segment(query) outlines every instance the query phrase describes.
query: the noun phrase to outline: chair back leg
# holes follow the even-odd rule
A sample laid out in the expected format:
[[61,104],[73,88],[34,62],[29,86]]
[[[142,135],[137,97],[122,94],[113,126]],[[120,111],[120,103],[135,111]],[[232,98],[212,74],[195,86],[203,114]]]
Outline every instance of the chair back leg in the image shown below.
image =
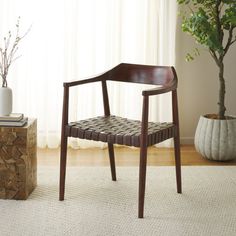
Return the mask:
[[172,109],[173,121],[176,126],[176,132],[174,138],[174,143],[175,161],[176,173],[177,191],[178,193],[182,193],[181,176],[181,162],[180,143],[180,138],[179,125],[178,106],[177,91],[175,90],[173,91],[172,92]]
[[[102,83],[102,92],[103,96],[104,114],[106,116],[110,116],[110,112],[109,99],[107,87],[106,81],[103,80]],[[115,163],[114,150],[113,145],[112,143],[108,143],[108,148],[110,163],[111,172],[112,180],[115,181],[116,181],[116,176]]]
[[108,144],[108,148],[110,163],[111,172],[111,176],[113,181],[116,181],[116,171],[115,164],[114,149],[113,144],[109,143]]
[[174,145],[175,161],[176,175],[177,191],[178,193],[182,193],[182,189],[181,176],[181,160],[180,155],[181,157],[180,152],[180,139],[178,134],[175,138],[174,136]]

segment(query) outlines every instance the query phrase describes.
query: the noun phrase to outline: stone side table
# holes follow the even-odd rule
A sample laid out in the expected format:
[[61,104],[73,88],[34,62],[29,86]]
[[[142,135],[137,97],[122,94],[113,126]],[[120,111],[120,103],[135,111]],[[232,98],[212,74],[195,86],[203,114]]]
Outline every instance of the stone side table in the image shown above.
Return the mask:
[[29,119],[27,124],[22,127],[0,127],[0,199],[17,199],[26,200],[29,194],[33,191],[37,184],[37,119]]

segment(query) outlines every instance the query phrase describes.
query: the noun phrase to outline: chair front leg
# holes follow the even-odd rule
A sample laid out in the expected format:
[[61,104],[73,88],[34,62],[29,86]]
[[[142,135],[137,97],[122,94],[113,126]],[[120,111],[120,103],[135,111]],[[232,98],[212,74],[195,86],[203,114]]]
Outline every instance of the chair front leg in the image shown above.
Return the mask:
[[148,96],[144,96],[143,98],[143,102],[142,121],[141,131],[140,142],[140,157],[139,176],[139,199],[138,216],[139,218],[143,218],[144,212],[144,203],[145,193],[146,173],[147,156],[147,152],[148,142],[147,144],[148,138],[148,103],[149,101]]
[[66,136],[64,136],[61,141],[61,145],[60,162],[60,187],[59,196],[59,200],[62,201],[64,200],[65,186],[66,167],[67,155],[67,143],[68,137]]
[[62,115],[62,119],[61,138],[61,143],[60,162],[60,175],[59,194],[59,200],[62,201],[64,200],[65,184],[66,167],[67,151],[67,143],[68,137],[65,133],[65,129],[67,124],[68,124],[68,120],[69,102],[69,87],[65,86],[64,87],[63,108]]
[[172,107],[173,121],[176,126],[176,133],[174,137],[174,143],[175,161],[176,175],[177,191],[178,193],[182,193],[181,174],[181,161],[180,142],[180,138],[179,125],[178,106],[177,91],[175,90],[173,91],[172,92]]
[[139,218],[143,218],[144,210],[144,206],[145,190],[146,176],[146,172],[147,154],[147,147],[146,145],[142,145],[140,148],[140,158],[139,175],[139,201],[138,216]]

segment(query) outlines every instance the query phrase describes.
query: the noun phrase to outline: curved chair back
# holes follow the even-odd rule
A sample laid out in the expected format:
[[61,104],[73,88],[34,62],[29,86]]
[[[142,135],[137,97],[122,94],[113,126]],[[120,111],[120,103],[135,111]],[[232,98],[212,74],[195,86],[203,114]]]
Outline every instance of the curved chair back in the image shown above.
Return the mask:
[[139,83],[146,84],[161,85],[163,86],[177,83],[177,78],[176,73],[174,68],[169,66],[157,66],[143,65],[131,64],[121,63],[109,71],[108,72],[108,80],[124,82]]

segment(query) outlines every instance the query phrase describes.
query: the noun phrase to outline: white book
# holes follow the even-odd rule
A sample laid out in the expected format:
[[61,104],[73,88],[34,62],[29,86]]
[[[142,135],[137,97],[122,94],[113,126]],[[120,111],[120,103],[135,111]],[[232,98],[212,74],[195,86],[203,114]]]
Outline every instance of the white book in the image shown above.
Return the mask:
[[10,115],[6,116],[0,116],[0,121],[19,121],[23,119],[24,115],[21,113],[11,113]]
[[25,125],[26,123],[27,125],[28,118],[26,118],[28,117],[24,118],[19,121],[0,121],[0,128],[1,126],[8,127],[21,127]]

